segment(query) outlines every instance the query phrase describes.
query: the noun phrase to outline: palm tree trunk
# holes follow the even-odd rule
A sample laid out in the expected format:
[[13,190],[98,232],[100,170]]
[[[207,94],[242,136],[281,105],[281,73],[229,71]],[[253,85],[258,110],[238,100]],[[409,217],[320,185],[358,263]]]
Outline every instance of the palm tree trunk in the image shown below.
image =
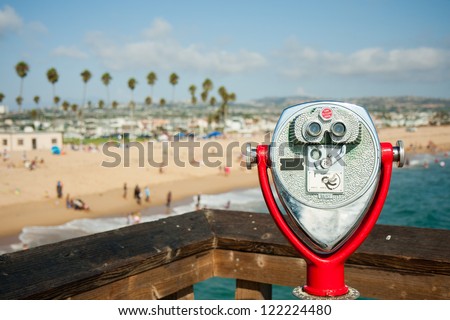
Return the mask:
[[53,106],[56,110],[55,106],[56,108],[56,104],[54,100],[55,100],[55,95],[56,97],[55,92],[55,86],[56,85],[52,84],[52,96],[53,94],[52,100]]
[[151,85],[151,94],[152,102],[151,104],[152,106],[155,99],[154,98],[153,85]]
[[131,120],[133,120],[134,116],[134,93],[132,89],[131,91],[131,97],[130,112]]
[[110,97],[109,88],[110,87],[106,86],[107,94],[107,100],[106,104],[107,102],[106,107],[108,108],[110,104]]
[[[23,85],[24,79],[25,78],[21,77],[20,86],[20,97],[24,98],[22,97],[23,91]],[[22,111],[22,104],[19,104],[19,113],[23,112]],[[23,103],[23,100],[22,101]]]
[[87,83],[84,84],[83,94],[83,98],[81,106],[81,109],[85,108],[86,95],[87,87]]

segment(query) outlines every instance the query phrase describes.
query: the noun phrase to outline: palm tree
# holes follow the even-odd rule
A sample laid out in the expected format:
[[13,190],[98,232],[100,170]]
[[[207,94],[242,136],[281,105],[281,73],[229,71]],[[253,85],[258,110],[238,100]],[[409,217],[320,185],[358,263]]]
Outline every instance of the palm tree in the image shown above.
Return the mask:
[[113,102],[112,100],[112,107],[113,109],[117,109],[118,105],[118,102],[114,100]]
[[195,94],[197,87],[193,84],[189,87],[188,91],[189,90],[191,94],[191,101],[194,106],[197,102],[197,97],[196,99]]
[[57,109],[59,107],[60,97],[59,96],[55,96],[53,100],[55,105],[56,105]]
[[134,98],[134,90],[137,84],[137,82],[135,78],[130,78],[128,81],[128,86],[131,92],[131,96],[130,107],[131,116],[133,117],[133,112],[135,107]]
[[33,99],[37,107],[38,109],[39,107],[40,97],[37,95],[35,95]]
[[5,95],[4,94],[0,92],[0,103],[2,103],[2,102],[5,97]]
[[21,112],[21,107],[23,100],[22,96],[17,96],[16,98],[16,102],[19,107],[19,112]]
[[204,90],[204,91],[208,92],[212,90],[213,88],[213,82],[208,78],[203,82],[202,86]]
[[132,78],[131,77],[128,81],[128,86],[131,91],[131,102],[135,101],[134,100],[134,96],[133,93],[135,88],[137,84],[137,83],[136,79]]
[[203,91],[201,94],[201,98],[204,103],[206,102],[208,97],[208,93],[207,91]]
[[[22,97],[23,97],[23,87],[24,78],[26,77],[29,71],[29,67],[27,63],[23,61],[21,61],[17,63],[15,67],[16,72],[21,79],[19,96]],[[21,111],[21,107],[23,100],[23,99],[24,98],[20,99],[19,110],[20,113]],[[16,100],[18,103],[17,99]]]
[[163,98],[161,98],[160,101],[160,103],[159,103],[161,107],[164,107],[166,103],[166,100]]
[[63,107],[64,112],[67,112],[70,106],[70,103],[68,101],[64,100],[62,104],[62,109]]
[[39,111],[38,114],[41,118],[42,116],[42,111],[40,111],[39,104],[40,100],[40,96],[36,95],[33,97],[33,101],[34,101],[36,105],[36,110]]
[[174,103],[175,99],[175,87],[178,83],[179,77],[176,73],[172,73],[169,78],[169,81],[170,83],[173,87],[173,94],[172,103]]
[[101,79],[106,88],[107,94],[107,105],[109,105],[110,98],[109,93],[109,84],[112,79],[111,75],[107,72],[102,75]]
[[76,104],[72,104],[71,107],[72,112],[75,113],[76,116],[77,114],[78,105]]
[[32,109],[30,112],[30,117],[34,120],[36,120],[37,119],[39,114],[37,109]]
[[228,93],[228,92],[224,86],[221,86],[218,90],[218,92],[222,99],[222,104],[220,108],[220,110],[222,117],[223,123],[225,124],[226,119],[228,111],[228,102],[230,101],[234,101],[236,100],[236,96],[235,93]]
[[145,103],[148,107],[149,106],[152,104],[152,100],[151,96],[147,96],[145,99]]
[[209,103],[213,108],[217,102],[215,97],[214,96],[210,98],[210,101]]
[[213,89],[213,82],[208,78],[203,82],[202,87],[203,87],[203,91],[201,95],[202,101],[205,103],[207,100],[209,92]]
[[157,79],[157,77],[156,73],[152,71],[147,76],[147,82],[151,87],[151,96],[153,99],[153,88],[155,83]]
[[58,83],[59,77],[57,70],[54,68],[52,68],[47,71],[47,78],[48,80],[52,85],[53,100],[55,100],[56,95],[55,94],[55,85],[57,81]]
[[105,104],[103,100],[99,100],[98,105],[99,109],[103,109]]
[[84,83],[83,96],[82,105],[80,106],[85,107],[86,96],[87,86],[88,81],[91,79],[92,75],[90,71],[86,69],[80,74]]

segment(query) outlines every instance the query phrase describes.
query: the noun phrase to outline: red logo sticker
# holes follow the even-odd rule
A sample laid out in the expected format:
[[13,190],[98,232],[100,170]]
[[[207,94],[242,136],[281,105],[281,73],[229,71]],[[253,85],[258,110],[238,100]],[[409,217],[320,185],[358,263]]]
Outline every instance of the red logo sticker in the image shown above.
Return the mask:
[[331,118],[333,114],[333,112],[331,108],[326,107],[322,109],[321,113],[321,117],[325,120],[327,120]]

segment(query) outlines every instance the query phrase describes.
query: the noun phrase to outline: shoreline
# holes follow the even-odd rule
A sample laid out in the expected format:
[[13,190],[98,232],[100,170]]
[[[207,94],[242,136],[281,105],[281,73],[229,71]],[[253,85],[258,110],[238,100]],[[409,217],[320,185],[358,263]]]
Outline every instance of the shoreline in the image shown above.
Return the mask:
[[[67,148],[65,155],[55,156],[44,150],[31,151],[27,153],[28,159],[38,158],[46,160],[31,171],[23,167],[22,152],[14,152],[8,161],[1,159],[0,166],[0,240],[16,236],[27,226],[51,226],[60,225],[72,220],[84,218],[122,217],[132,212],[148,210],[165,206],[167,194],[171,190],[173,204],[199,194],[217,194],[235,190],[251,188],[259,186],[257,171],[239,167],[240,148],[233,149],[229,157],[232,161],[229,175],[225,175],[224,168],[213,168],[202,164],[196,167],[189,165],[187,152],[183,149],[180,156],[188,165],[184,167],[177,166],[173,161],[174,155],[169,150],[169,163],[163,173],[159,173],[159,167],[138,167],[140,159],[135,149],[131,151],[131,167],[120,166],[112,168],[104,168],[100,164],[108,159],[100,152],[74,151]],[[395,141],[404,140],[408,156],[428,154],[432,157],[450,151],[450,126],[434,127],[420,127],[414,132],[407,131],[403,128],[385,128],[378,131],[380,141],[388,141],[395,145]],[[139,185],[142,191],[147,184],[150,188],[152,202],[138,205],[133,198],[134,185]],[[73,198],[80,198],[90,206],[90,212],[66,209],[65,198],[68,193]],[[231,142],[263,141],[262,136],[254,136],[214,140],[214,143],[222,145],[224,151]],[[56,200],[55,187],[58,180],[64,182],[64,197]],[[155,148],[156,161],[161,161],[161,150],[156,143]],[[195,160],[204,159],[201,152],[206,150],[199,148],[195,152]],[[128,186],[128,198],[123,200],[123,185],[125,181]],[[224,159],[223,155],[216,153],[213,160]],[[10,167],[9,163],[14,163],[15,167]],[[202,141],[202,146],[209,141]]]
[[[142,216],[150,216],[165,213],[166,207],[165,205],[156,204],[145,207],[142,207],[141,210]],[[22,228],[18,233],[7,235],[4,236],[0,235],[0,248],[11,245],[21,243],[19,237],[23,230]],[[118,214],[95,216],[87,216],[80,218],[75,218],[71,220],[66,221],[60,224],[50,225],[42,225],[42,227],[49,227],[56,226],[54,227],[60,226],[78,219],[98,219],[105,218],[126,217],[127,213]],[[182,199],[174,201],[172,207],[175,207],[191,203],[191,197],[187,197]],[[29,227],[36,227],[34,226],[26,226]],[[169,217],[170,213],[166,216]]]
[[[176,205],[185,204],[196,194],[218,194],[240,189],[258,187],[258,178],[254,171],[249,171],[242,174],[232,173],[228,176],[218,174],[211,176],[200,177],[192,180],[186,179],[160,183],[151,188],[151,203],[146,203],[144,199],[139,206],[129,193],[127,199],[122,198],[123,191],[119,188],[101,193],[89,194],[80,197],[91,206],[91,211],[81,211],[65,208],[65,200],[52,199],[21,204],[15,204],[1,207],[2,212],[7,212],[9,217],[15,217],[7,223],[0,225],[0,243],[6,238],[13,237],[17,238],[24,227],[35,226],[54,226],[63,224],[76,219],[88,218],[123,217],[130,213],[139,211],[148,214],[159,212],[165,212],[166,197],[168,192],[172,191],[172,208]],[[6,215],[0,212],[1,217]]]

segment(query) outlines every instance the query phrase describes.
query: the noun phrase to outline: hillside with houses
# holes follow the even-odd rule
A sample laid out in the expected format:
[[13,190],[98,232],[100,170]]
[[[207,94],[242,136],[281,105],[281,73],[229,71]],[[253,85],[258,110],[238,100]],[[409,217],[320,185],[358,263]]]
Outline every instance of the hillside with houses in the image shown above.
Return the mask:
[[[115,109],[86,107],[81,112],[61,109],[49,108],[36,109],[20,112],[8,112],[7,106],[0,106],[0,132],[62,132],[65,139],[108,138],[125,132],[130,133],[131,137],[152,138],[157,138],[162,135],[171,136],[178,134],[192,134],[203,136],[211,132],[250,134],[260,132],[265,132],[273,130],[281,112],[286,107],[308,101],[324,99],[313,97],[280,97],[276,98],[267,98],[241,103],[229,103],[226,116],[220,118],[214,117],[217,113],[217,107],[206,104],[195,104],[184,102],[174,103],[163,106],[138,103],[131,110],[128,104],[119,104]],[[364,97],[346,99],[346,101],[363,106],[368,110],[378,128],[391,127],[405,127],[413,129],[417,127],[430,125],[437,126],[450,124],[450,99],[444,99],[413,97]]]

